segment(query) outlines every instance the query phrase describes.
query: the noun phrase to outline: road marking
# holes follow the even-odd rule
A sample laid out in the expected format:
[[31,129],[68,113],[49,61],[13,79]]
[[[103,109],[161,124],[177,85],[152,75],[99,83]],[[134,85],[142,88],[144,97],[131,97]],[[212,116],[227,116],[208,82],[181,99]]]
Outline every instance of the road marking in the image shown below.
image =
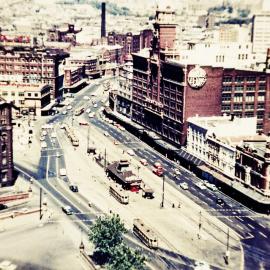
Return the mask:
[[254,221],[255,221],[255,219],[249,216],[248,217],[248,218]]
[[264,228],[267,228],[262,224],[258,224]]
[[233,223],[233,222],[230,218],[226,217],[225,216],[226,219]]
[[250,224],[248,224],[246,225],[253,229],[255,229],[255,227]]
[[250,233],[248,233],[248,237],[245,237],[245,239],[246,239],[255,238],[253,237],[255,236]]
[[243,227],[238,224],[236,226],[240,228],[242,231],[243,229]]
[[207,200],[212,201],[209,197],[206,197]]
[[265,234],[259,231],[259,235],[260,233],[263,237],[268,238]]
[[243,222],[245,220],[242,219],[238,216],[236,216],[236,218]]

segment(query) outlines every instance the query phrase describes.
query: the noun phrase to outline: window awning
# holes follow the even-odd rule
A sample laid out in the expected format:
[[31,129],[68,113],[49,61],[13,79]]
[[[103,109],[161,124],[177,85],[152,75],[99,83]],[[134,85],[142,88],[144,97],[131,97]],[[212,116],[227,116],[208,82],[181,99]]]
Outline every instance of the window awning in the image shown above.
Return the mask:
[[197,166],[203,165],[204,163],[203,161],[193,155],[189,153],[183,149],[178,149],[180,150],[176,151],[176,155],[177,155],[191,162]]

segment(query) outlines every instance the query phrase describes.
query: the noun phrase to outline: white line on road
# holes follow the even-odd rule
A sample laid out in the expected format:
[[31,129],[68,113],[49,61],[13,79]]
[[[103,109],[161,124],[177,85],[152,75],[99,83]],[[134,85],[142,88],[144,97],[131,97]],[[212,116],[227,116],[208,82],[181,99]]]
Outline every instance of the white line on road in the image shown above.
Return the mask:
[[263,237],[268,238],[264,233],[260,232],[258,233],[261,234]]
[[236,218],[243,222],[244,220],[237,216]]
[[255,227],[248,223],[247,226],[248,226],[253,229],[255,229]]
[[226,217],[225,216],[226,219],[233,223],[233,222],[230,218]]
[[255,221],[255,219],[249,216],[248,217],[248,218],[254,221]]
[[258,224],[264,228],[267,228],[262,224]]
[[243,229],[243,227],[238,224],[236,226],[240,228],[242,231]]
[[212,201],[212,199],[208,197],[206,197],[207,200]]

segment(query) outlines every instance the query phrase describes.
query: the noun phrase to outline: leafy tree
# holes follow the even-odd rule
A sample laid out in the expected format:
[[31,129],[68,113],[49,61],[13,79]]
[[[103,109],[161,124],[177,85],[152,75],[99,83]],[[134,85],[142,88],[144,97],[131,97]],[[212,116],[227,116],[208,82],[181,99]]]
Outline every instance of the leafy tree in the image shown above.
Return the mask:
[[121,244],[123,240],[123,233],[126,233],[127,231],[124,226],[120,219],[116,214],[111,217],[99,217],[94,224],[90,226],[89,236],[89,240],[93,242],[95,246],[95,250],[97,257],[102,260],[103,263],[109,261],[114,251],[115,247]]
[[114,250],[113,256],[111,258],[109,262],[108,269],[111,270],[144,270],[145,266],[144,261],[145,261],[145,257],[141,256],[140,252],[137,250],[134,251],[124,244],[122,244],[117,246]]

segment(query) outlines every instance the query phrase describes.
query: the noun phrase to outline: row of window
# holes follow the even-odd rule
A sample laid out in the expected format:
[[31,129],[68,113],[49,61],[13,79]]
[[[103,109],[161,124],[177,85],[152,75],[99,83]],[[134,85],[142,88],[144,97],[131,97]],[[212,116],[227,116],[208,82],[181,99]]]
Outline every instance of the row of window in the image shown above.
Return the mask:
[[[240,76],[236,76],[235,79],[231,76],[224,76],[223,78],[223,82],[232,82],[234,81],[239,83],[240,82],[245,82],[243,81],[250,82],[256,82],[256,76],[246,76],[248,77]],[[265,76],[261,76],[258,78],[260,82],[264,82],[266,81],[266,77]]]

